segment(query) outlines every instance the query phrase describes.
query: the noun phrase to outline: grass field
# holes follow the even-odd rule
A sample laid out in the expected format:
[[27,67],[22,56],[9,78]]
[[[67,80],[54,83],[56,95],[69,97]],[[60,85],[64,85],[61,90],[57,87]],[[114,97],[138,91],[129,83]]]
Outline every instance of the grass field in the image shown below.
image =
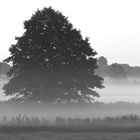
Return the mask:
[[107,117],[103,119],[96,118],[90,119],[67,118],[57,117],[53,122],[49,122],[49,121],[44,119],[40,119],[36,117],[33,117],[29,118],[29,117],[20,115],[9,120],[5,117],[2,118],[0,122],[1,122],[0,127],[0,140],[140,140],[140,120],[139,116],[131,114],[129,115],[120,116],[112,117]]

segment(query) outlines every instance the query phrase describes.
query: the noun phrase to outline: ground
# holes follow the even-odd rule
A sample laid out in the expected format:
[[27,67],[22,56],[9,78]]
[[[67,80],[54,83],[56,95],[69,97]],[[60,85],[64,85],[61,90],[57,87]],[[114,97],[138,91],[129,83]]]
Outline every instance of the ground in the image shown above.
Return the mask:
[[77,132],[79,133],[71,132],[49,132],[46,131],[42,132],[15,132],[9,133],[11,132],[5,133],[6,132],[0,133],[0,140],[139,140],[140,138],[140,133],[138,132],[106,132],[89,132],[91,133],[87,132],[83,133]]

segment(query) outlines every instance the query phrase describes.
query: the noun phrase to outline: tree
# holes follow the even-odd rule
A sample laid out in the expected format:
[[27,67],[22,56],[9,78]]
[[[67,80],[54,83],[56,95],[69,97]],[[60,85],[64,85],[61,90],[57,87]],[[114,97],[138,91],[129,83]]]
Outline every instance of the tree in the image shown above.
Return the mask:
[[9,82],[4,86],[5,95],[15,95],[14,99],[18,100],[16,99],[31,101],[49,101],[47,102],[72,101],[80,102],[83,101],[92,101],[94,96],[99,96],[93,88],[102,88],[103,78],[99,77],[100,76],[94,74],[94,71],[97,67],[97,61],[95,57],[96,53],[91,47],[88,38],[83,39],[80,31],[76,30],[73,26],[68,20],[62,13],[53,9],[50,7],[42,10],[37,10],[33,16],[28,20],[24,22],[24,26],[25,30],[24,34],[20,37],[16,37],[17,43],[11,46],[9,50],[11,54],[5,61],[6,63],[12,62],[13,66],[8,74],[11,78]]
[[110,64],[108,74],[110,78],[121,80],[123,80],[127,79],[127,74],[126,76],[125,68],[120,64],[115,63],[111,65]]
[[98,67],[96,71],[97,74],[103,77],[108,77],[108,63],[107,59],[103,56],[102,56],[98,58],[97,63],[98,63]]
[[104,66],[107,66],[108,64],[108,63],[107,59],[103,56],[101,56],[100,58],[99,56],[98,63],[99,67],[102,66],[100,67]]

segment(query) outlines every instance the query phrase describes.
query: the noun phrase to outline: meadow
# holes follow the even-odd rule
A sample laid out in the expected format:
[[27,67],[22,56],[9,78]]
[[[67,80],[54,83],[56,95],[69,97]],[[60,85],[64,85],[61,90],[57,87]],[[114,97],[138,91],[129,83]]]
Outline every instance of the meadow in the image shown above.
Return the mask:
[[10,119],[5,116],[0,119],[0,140],[129,140],[136,140],[140,139],[140,120],[139,116],[134,114],[130,114],[126,115],[113,117],[97,118],[91,118],[93,119],[85,118],[83,119],[79,118],[69,118],[57,117],[53,120],[49,120],[45,118],[31,117],[24,115],[19,114],[18,116],[10,118]]

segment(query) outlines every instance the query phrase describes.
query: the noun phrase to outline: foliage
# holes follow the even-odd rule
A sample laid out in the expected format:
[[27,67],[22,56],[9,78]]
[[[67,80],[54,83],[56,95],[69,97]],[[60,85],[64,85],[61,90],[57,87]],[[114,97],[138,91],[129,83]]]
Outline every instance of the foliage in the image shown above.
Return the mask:
[[42,10],[38,10],[30,19],[24,22],[25,33],[20,37],[16,37],[17,43],[9,49],[11,56],[6,59],[5,62],[14,64],[13,66],[9,73],[8,73],[11,78],[9,82],[4,87],[5,95],[16,95],[15,99],[25,100],[32,101],[49,101],[54,102],[65,101],[63,102],[72,101],[77,102],[88,101],[88,102],[92,101],[94,96],[99,96],[93,88],[102,88],[103,79],[97,75],[94,74],[94,71],[97,67],[97,61],[95,57],[96,53],[91,47],[88,38],[83,39],[80,31],[76,30],[73,26],[68,20],[61,12],[53,10],[51,7]]

